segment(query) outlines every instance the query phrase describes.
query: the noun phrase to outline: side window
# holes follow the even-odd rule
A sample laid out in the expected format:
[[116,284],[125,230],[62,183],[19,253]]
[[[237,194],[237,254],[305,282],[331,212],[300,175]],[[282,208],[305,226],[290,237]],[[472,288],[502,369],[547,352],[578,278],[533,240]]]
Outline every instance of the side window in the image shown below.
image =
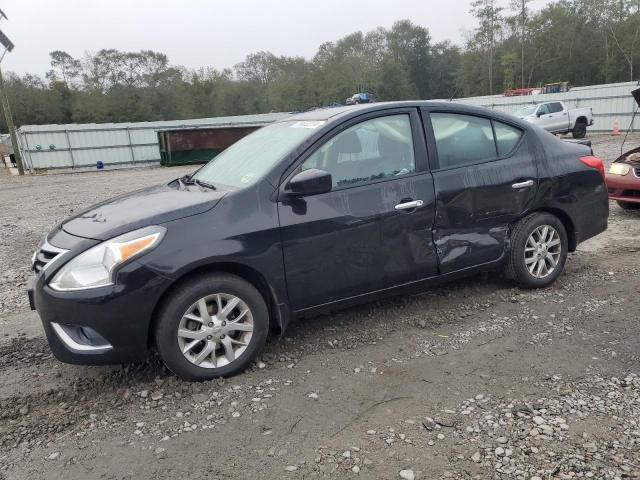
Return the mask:
[[520,129],[495,121],[493,122],[498,152],[500,157],[507,155],[515,148],[523,133]]
[[549,104],[549,112],[552,113],[557,113],[562,111],[562,104],[558,102],[554,102],[554,103]]
[[539,114],[545,115],[550,113],[549,106],[548,104],[542,104],[544,105],[540,105],[537,112]]
[[434,133],[440,168],[450,168],[494,159],[498,157],[492,128],[490,120],[474,116],[449,113],[430,113]]
[[316,168],[331,172],[334,188],[358,185],[381,179],[405,175],[415,171],[415,162],[410,117],[406,114],[371,119],[353,126],[329,140],[311,155],[302,166],[302,170]]

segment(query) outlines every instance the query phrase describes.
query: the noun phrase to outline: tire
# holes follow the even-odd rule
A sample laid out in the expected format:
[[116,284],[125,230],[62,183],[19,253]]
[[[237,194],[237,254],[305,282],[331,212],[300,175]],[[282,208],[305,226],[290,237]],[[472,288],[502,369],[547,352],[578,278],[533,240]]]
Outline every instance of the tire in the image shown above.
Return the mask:
[[[269,313],[264,299],[254,286],[234,274],[204,274],[189,280],[172,293],[160,310],[154,335],[156,348],[165,365],[180,378],[190,381],[202,381],[232,376],[246,369],[265,345],[269,329]],[[206,305],[204,318],[200,311],[200,305]]]
[[585,138],[587,131],[587,127],[586,123],[582,122],[580,122],[575,124],[573,129],[572,131],[572,135],[574,139],[580,139]]
[[[568,250],[568,238],[566,230],[559,218],[549,213],[538,212],[527,216],[519,221],[514,227],[511,234],[506,271],[507,277],[521,287],[530,288],[543,288],[552,284],[563,271],[566,261]],[[536,242],[536,238],[540,238],[544,231],[547,226],[546,242]],[[551,229],[556,232],[552,237]],[[540,266],[541,260],[544,265]],[[533,267],[533,272],[529,270]]]
[[617,203],[622,209],[627,210],[636,210],[640,209],[640,203],[627,202],[623,201],[617,201]]

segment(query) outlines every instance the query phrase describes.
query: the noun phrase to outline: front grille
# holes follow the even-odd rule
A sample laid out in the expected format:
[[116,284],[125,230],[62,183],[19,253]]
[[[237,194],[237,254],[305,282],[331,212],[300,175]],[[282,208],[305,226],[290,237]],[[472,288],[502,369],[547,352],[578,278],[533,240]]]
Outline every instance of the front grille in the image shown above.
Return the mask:
[[40,247],[34,254],[32,258],[32,270],[37,273],[39,273],[44,270],[49,263],[55,258],[63,253],[67,251],[51,245],[45,239]]

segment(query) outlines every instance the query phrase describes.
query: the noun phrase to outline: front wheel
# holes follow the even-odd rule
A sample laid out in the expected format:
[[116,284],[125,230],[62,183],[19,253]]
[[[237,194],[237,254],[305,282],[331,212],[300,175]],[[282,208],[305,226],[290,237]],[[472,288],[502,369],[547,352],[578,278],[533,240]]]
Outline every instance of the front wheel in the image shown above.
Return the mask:
[[244,370],[254,359],[265,344],[268,334],[269,320],[268,311],[264,298],[251,284],[236,276],[228,274],[211,274],[195,277],[182,285],[172,293],[160,312],[155,333],[155,343],[161,358],[167,367],[178,376],[186,380],[199,381],[231,376]]
[[539,212],[529,215],[517,223],[512,231],[508,262],[506,272],[508,277],[520,286],[531,288],[544,288],[553,283],[563,271],[568,251],[568,240],[566,231],[561,221],[552,214]]
[[585,138],[587,131],[587,126],[585,123],[581,122],[580,123],[576,123],[572,131],[573,138],[576,139],[580,139]]

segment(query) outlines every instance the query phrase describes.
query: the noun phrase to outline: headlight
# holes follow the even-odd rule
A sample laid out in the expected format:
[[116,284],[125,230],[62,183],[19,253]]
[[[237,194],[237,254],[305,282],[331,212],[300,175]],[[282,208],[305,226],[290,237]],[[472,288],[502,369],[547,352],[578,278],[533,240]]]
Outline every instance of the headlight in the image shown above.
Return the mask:
[[609,171],[610,174],[621,175],[625,175],[630,171],[630,167],[628,164],[620,163],[613,163],[610,168]]
[[74,258],[61,268],[49,284],[54,290],[63,291],[79,290],[104,286],[113,284],[113,274],[116,268],[129,260],[153,249],[162,239],[166,231],[165,227],[153,226],[134,231],[104,242],[93,247]]

